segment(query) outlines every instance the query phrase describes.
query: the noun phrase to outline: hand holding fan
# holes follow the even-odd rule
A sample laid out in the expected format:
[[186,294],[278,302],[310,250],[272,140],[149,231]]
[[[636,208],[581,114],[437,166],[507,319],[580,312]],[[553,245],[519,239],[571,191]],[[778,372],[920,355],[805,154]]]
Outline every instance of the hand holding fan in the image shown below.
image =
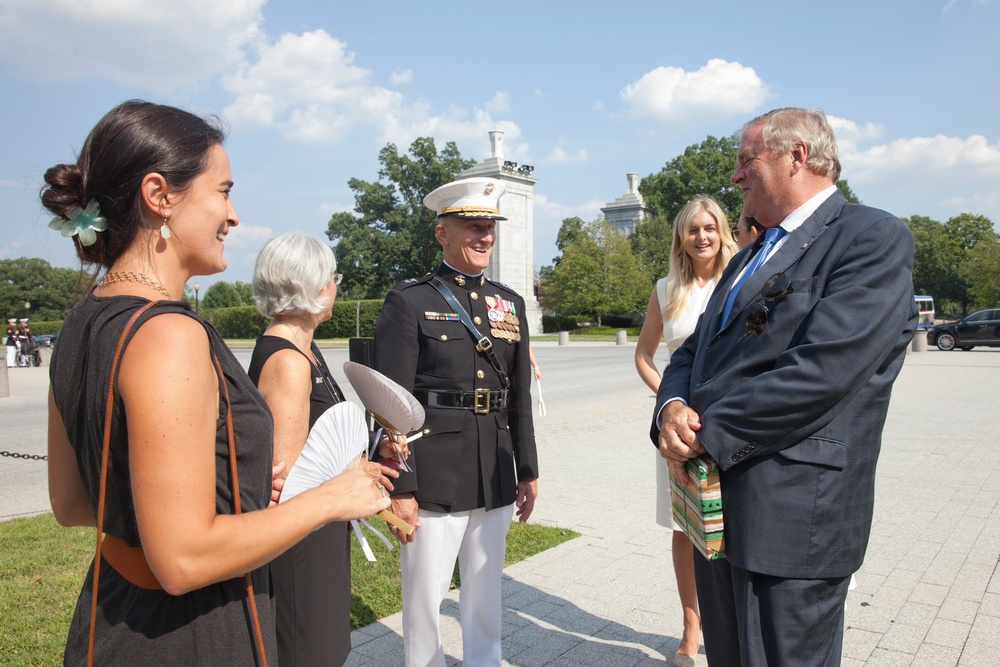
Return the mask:
[[[399,437],[420,429],[424,422],[425,414],[423,406],[406,390],[398,384],[377,371],[358,363],[348,361],[344,363],[344,372],[361,401],[379,424],[386,429],[397,455],[397,460],[405,466],[400,453],[395,444]],[[420,437],[420,435],[406,438],[409,443]]]
[[[281,495],[280,502],[285,502],[305,491],[316,487],[343,472],[356,469],[367,449],[368,433],[363,412],[355,403],[341,402],[331,407],[318,418],[309,433],[305,445],[287,477]],[[387,510],[382,510],[378,515],[407,534],[413,533],[413,526],[403,521]]]

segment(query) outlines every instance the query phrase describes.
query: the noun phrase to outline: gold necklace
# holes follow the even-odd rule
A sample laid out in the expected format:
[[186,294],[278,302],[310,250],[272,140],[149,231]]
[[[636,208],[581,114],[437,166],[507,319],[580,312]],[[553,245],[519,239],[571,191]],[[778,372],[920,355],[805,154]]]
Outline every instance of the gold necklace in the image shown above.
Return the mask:
[[169,300],[173,300],[169,291],[160,283],[142,274],[137,274],[129,270],[124,272],[110,272],[105,275],[102,280],[98,282],[97,287],[105,287],[112,284],[122,282],[132,282],[144,285],[162,294]]

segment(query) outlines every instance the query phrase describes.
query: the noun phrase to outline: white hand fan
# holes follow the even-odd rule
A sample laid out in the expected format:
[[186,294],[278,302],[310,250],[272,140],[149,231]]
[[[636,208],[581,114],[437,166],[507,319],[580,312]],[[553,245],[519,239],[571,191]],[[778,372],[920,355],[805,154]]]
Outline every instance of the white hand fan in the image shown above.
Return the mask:
[[[279,502],[284,502],[309,489],[314,488],[343,472],[356,469],[368,446],[368,432],[363,411],[356,404],[345,401],[332,406],[317,419],[310,431],[303,449],[286,478]],[[387,510],[382,510],[378,515],[410,535],[414,528]]]
[[348,361],[344,363],[344,372],[365,407],[386,430],[395,435],[404,435],[421,428],[425,418],[423,406],[406,390],[398,384],[377,371],[358,363]]

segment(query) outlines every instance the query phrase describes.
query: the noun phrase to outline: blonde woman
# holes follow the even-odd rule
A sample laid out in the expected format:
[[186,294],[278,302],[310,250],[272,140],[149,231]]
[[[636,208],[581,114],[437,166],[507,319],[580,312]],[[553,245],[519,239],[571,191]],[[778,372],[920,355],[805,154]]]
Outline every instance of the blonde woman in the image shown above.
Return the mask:
[[[653,358],[662,337],[666,345],[668,356],[681,345],[693,331],[725,267],[738,250],[725,215],[717,202],[710,197],[698,197],[683,207],[674,220],[669,273],[658,281],[650,297],[646,316],[635,351],[635,364],[640,377],[653,392],[657,391],[661,377]],[[701,628],[694,577],[692,544],[673,522],[666,460],[656,455],[657,481],[656,521],[660,526],[673,528],[672,549],[673,564],[684,615],[684,629],[673,663],[676,667],[692,665],[700,643]]]

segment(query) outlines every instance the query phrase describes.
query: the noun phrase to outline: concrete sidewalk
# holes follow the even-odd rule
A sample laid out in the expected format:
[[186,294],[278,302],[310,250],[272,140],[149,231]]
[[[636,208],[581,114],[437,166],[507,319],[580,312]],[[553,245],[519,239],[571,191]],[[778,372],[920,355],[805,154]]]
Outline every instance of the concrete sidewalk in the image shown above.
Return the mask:
[[[541,492],[532,521],[574,529],[583,536],[505,569],[503,665],[523,667],[632,667],[670,664],[682,627],[671,564],[669,533],[653,523],[652,448],[646,437],[653,399],[636,378],[631,359],[633,346],[599,348],[585,351],[537,345],[549,416],[535,419],[542,463]],[[965,352],[910,353],[896,385],[879,464],[876,513],[867,560],[857,575],[859,586],[848,596],[843,664],[847,667],[905,665],[994,667],[1000,663],[1000,575],[996,574],[1000,544],[1000,407],[998,403],[1000,349]],[[398,614],[354,632],[350,667],[402,665],[401,620]],[[456,591],[451,593],[443,606],[443,638],[449,666],[461,664],[462,651]],[[571,383],[555,382],[564,372]]]
[[[670,664],[682,627],[671,562],[669,531],[654,525],[654,450],[647,436],[654,399],[633,370],[633,345],[573,343],[567,346],[536,343],[548,416],[535,418],[541,463],[540,495],[532,521],[576,530],[582,536],[507,568],[504,583],[504,664],[519,667],[626,667]],[[980,349],[970,351],[910,353],[895,387],[877,477],[877,505],[868,556],[857,576],[859,587],[848,595],[843,665],[848,667],[912,665],[977,667],[1000,665],[1000,575],[996,575],[1000,546],[1000,391],[1000,350]],[[47,368],[10,369],[11,397],[0,399],[0,450],[45,454]],[[49,511],[44,461],[0,456],[0,519]],[[398,614],[354,632],[350,667],[391,667],[404,664]],[[461,664],[462,652],[456,592],[444,603],[442,625],[449,665]],[[337,377],[347,350],[323,350]],[[239,350],[236,355],[247,363],[250,350]]]

